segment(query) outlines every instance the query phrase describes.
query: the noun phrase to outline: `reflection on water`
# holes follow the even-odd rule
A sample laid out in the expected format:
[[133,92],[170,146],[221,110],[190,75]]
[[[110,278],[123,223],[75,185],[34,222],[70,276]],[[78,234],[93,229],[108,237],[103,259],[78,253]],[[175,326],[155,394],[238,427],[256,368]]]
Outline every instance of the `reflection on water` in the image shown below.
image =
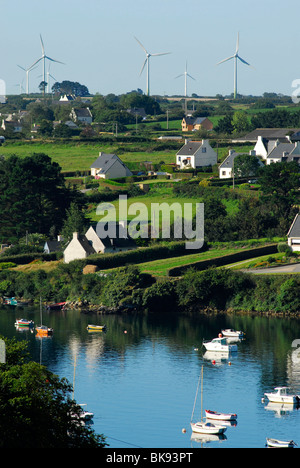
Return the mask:
[[[14,309],[7,307],[0,309],[0,335],[28,341],[30,353],[36,361],[48,366],[51,371],[73,383],[74,360],[76,355],[76,374],[75,397],[78,402],[85,402],[94,414],[94,429],[99,433],[104,433],[111,447],[193,448],[206,446],[215,447],[264,447],[267,437],[299,441],[300,411],[296,408],[276,407],[262,402],[263,394],[277,386],[289,386],[300,394],[300,365],[293,357],[293,341],[300,338],[300,320],[264,317],[213,315],[215,316],[180,317],[169,314],[162,316],[89,316],[73,310],[45,312],[42,321],[54,330],[53,336],[39,339],[31,329],[17,330],[14,325],[16,318],[27,318],[39,324],[39,308]],[[204,364],[203,408],[226,413],[238,413],[238,425],[228,427],[225,439],[211,438],[191,435],[190,420],[200,369]],[[205,352],[201,342],[217,337],[222,328],[231,328],[245,331],[245,339],[237,341],[238,352],[231,355],[218,353]],[[106,324],[106,332],[87,332],[87,323]],[[200,418],[201,407],[195,409]]]

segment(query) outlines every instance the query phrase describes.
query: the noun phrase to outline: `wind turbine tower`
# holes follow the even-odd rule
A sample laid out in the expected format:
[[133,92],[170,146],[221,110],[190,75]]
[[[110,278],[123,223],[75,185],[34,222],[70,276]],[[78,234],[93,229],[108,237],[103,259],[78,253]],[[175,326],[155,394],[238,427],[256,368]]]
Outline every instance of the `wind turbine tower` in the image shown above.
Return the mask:
[[26,69],[19,65],[17,65],[19,68],[26,72],[26,93],[28,96],[29,92],[29,72],[36,68],[37,67],[32,67],[34,66],[27,68],[29,69]]
[[238,51],[239,53],[239,32],[237,36],[236,50],[233,56],[231,56],[217,63],[219,64],[216,65],[223,63],[232,59],[234,60],[234,99],[236,99],[237,95],[237,87],[238,77],[237,68],[238,60],[239,60],[246,65],[251,67],[251,65],[239,56]]
[[186,61],[186,66],[185,71],[184,73],[177,76],[176,79],[183,76],[185,77],[185,98],[187,98],[187,79],[188,77],[194,80],[196,79],[192,77],[187,71],[187,63]]
[[148,52],[140,41],[135,37],[136,41],[137,41],[144,51],[146,55],[146,57],[141,70],[140,75],[141,75],[145,67],[146,64],[147,66],[147,96],[151,95],[150,94],[150,57],[155,56],[160,56],[170,54],[170,52],[164,53],[160,53],[152,54]]

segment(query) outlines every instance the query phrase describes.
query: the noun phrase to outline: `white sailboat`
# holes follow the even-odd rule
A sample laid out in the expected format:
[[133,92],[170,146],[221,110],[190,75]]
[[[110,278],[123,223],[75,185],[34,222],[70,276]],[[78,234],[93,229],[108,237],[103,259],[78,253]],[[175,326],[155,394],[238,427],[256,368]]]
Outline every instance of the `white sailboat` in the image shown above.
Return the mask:
[[[202,367],[201,374],[199,378],[196,394],[194,404],[193,410],[191,418],[191,426],[192,432],[200,434],[222,434],[226,431],[227,427],[222,425],[216,424],[211,422],[203,421],[202,417],[202,413],[203,385],[203,365]],[[201,420],[197,422],[194,423],[193,420],[194,412],[196,404],[198,393],[200,381],[201,379]]]
[[[85,402],[78,405],[82,408],[79,414],[74,414],[73,415],[74,418],[77,418],[84,423],[93,419],[94,415],[94,413],[88,411],[83,409],[84,406],[86,406]],[[75,355],[74,363],[73,380],[73,389],[72,398],[74,402],[75,384],[76,364],[77,360],[77,356]]]

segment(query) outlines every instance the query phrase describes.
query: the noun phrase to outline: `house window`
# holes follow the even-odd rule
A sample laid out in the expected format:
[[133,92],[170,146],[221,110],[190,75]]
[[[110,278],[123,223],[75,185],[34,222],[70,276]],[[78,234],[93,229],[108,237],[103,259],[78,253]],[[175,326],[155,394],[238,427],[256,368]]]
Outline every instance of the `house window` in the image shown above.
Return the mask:
[[202,153],[206,153],[206,147],[203,147],[202,149]]
[[222,172],[223,177],[224,176],[226,175],[226,171],[224,169]]
[[179,163],[181,161],[181,157],[179,155],[178,159]]

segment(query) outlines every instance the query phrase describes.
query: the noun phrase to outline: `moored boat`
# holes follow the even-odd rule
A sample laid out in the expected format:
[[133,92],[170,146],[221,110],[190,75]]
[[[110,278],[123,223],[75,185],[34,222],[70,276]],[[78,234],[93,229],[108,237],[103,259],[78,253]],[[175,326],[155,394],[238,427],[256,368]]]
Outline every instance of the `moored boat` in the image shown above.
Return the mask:
[[233,329],[223,329],[225,330],[221,330],[221,332],[224,337],[228,337],[241,338],[245,335],[243,331],[237,331]]
[[267,445],[268,447],[277,448],[292,448],[296,446],[298,445],[292,440],[288,441],[284,441],[276,439],[271,438],[267,438]]
[[16,319],[15,326],[22,327],[32,327],[34,326],[34,322],[31,320],[26,319],[22,318],[20,319]]
[[87,330],[90,331],[104,331],[106,329],[106,325],[94,325],[90,324],[87,326]]
[[44,325],[42,325],[37,327],[36,326],[36,331],[38,335],[42,336],[46,336],[54,334],[53,333],[53,328],[50,328]]
[[268,399],[270,402],[277,403],[282,403],[295,404],[295,405],[300,403],[300,395],[293,394],[289,394],[288,391],[289,387],[276,387],[277,388],[274,388],[275,392],[266,393],[264,394]]
[[59,302],[57,303],[47,304],[46,307],[47,310],[60,310],[64,309],[64,308],[66,304],[66,302]]
[[224,337],[219,337],[209,341],[203,341],[203,344],[207,351],[228,352],[236,352],[238,348],[236,344],[228,344],[227,339]]
[[206,418],[209,419],[220,420],[229,421],[236,420],[237,418],[237,414],[233,413],[222,413],[214,411],[209,410],[205,410]]
[[227,427],[222,425],[216,424],[210,422],[204,421],[206,422],[200,421],[201,422],[191,423],[191,428],[193,432],[203,434],[213,434],[217,435],[218,434],[222,434],[226,431]]

